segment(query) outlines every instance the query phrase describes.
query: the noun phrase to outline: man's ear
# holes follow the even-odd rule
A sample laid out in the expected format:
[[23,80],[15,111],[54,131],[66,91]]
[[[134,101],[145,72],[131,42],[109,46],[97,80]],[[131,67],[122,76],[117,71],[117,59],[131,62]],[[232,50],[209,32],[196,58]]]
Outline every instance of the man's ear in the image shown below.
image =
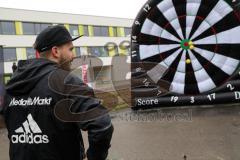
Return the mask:
[[55,58],[59,58],[60,56],[60,55],[58,47],[54,46],[55,47],[52,47],[51,51],[52,49],[52,56]]

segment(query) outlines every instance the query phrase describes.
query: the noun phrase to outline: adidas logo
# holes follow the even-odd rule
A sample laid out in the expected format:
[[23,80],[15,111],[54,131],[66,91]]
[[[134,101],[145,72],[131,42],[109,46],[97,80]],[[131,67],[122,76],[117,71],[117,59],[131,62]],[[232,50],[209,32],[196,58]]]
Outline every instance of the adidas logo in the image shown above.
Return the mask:
[[51,104],[52,98],[48,98],[40,99],[40,97],[34,97],[33,99],[29,97],[28,99],[22,99],[18,100],[14,98],[11,101],[9,105],[10,107],[13,106],[26,106],[39,105],[37,106],[49,105]]
[[23,121],[22,127],[19,128],[15,130],[15,132],[16,134],[11,136],[11,140],[13,144],[19,143],[26,144],[26,143],[31,144],[45,144],[49,143],[49,140],[47,135],[43,135],[41,130],[36,122],[33,118],[31,114],[30,113],[27,117],[27,119],[24,123]]

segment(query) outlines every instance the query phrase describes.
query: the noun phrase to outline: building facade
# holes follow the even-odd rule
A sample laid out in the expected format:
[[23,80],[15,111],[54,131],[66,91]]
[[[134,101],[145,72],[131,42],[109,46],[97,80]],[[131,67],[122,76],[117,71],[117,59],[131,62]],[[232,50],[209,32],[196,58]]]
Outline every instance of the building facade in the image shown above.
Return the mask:
[[[45,28],[51,25],[63,25],[68,29],[72,36],[84,35],[83,37],[73,42],[75,47],[74,52],[76,56],[91,55],[98,57],[102,62],[104,66],[94,64],[88,75],[88,81],[92,82],[98,79],[98,83],[108,83],[111,79],[111,63],[112,57],[120,57],[128,56],[130,50],[126,42],[130,42],[131,27],[133,20],[128,19],[93,16],[72,14],[49,12],[35,11],[18,9],[0,8],[0,12],[1,16],[0,21],[0,52],[1,68],[4,75],[3,82],[6,83],[10,78],[12,74],[12,68],[13,62],[16,62],[20,60],[35,58],[35,51],[32,47],[37,35]],[[110,48],[112,49],[106,49],[106,47]]]

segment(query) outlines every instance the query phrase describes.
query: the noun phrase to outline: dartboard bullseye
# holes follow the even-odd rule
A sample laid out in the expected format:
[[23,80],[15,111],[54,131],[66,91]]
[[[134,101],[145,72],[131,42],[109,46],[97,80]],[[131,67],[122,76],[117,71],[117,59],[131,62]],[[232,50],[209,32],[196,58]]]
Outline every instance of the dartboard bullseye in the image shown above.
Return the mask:
[[[132,49],[132,62],[142,62],[140,68],[150,74],[153,81],[156,82],[161,80],[169,82],[171,86],[169,92],[178,95],[196,95],[209,93],[225,84],[239,69],[240,55],[240,24],[238,14],[228,1],[222,0],[188,0],[184,1],[176,0],[149,0],[144,6],[138,15],[133,26],[131,51]],[[147,69],[143,67],[146,62],[152,62],[153,66]],[[132,67],[133,71],[137,68]]]

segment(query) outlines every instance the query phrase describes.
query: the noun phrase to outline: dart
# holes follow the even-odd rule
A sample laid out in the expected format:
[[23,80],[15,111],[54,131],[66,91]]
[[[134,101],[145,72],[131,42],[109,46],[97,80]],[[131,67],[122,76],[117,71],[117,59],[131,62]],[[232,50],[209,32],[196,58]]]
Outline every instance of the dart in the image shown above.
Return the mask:
[[194,45],[190,45],[189,49],[193,50],[195,48]]
[[193,42],[191,41],[189,41],[189,46],[193,45]]
[[191,62],[190,58],[189,60],[188,58],[186,61],[187,64],[190,64]]

